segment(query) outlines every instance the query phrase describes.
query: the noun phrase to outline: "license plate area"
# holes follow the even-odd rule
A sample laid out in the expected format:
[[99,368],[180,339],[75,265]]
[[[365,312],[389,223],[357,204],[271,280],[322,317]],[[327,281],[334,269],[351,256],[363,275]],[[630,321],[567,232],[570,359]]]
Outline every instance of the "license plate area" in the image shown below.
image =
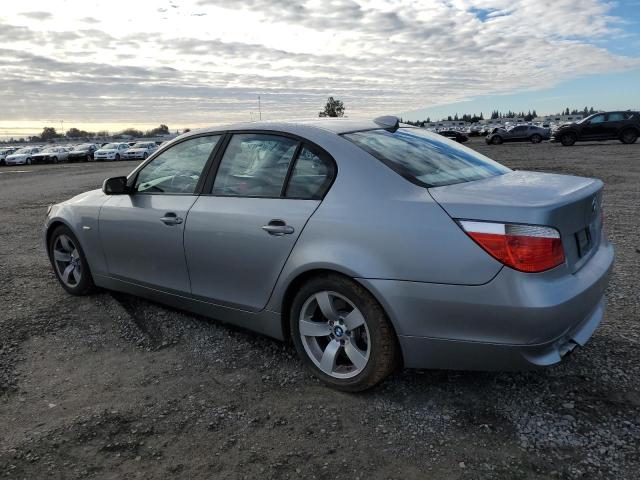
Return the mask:
[[579,257],[583,257],[590,251],[592,244],[590,229],[586,227],[585,229],[578,231],[575,235]]

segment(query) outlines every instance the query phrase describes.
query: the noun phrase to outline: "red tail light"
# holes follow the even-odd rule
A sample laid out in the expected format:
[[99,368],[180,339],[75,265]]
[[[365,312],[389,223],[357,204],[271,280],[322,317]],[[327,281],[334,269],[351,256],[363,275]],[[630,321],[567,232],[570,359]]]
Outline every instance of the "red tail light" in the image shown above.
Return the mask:
[[507,266],[523,272],[541,272],[555,267],[563,263],[565,259],[559,232],[554,228],[542,226],[495,223],[487,222],[467,221],[458,221],[464,231],[477,243],[492,256]]

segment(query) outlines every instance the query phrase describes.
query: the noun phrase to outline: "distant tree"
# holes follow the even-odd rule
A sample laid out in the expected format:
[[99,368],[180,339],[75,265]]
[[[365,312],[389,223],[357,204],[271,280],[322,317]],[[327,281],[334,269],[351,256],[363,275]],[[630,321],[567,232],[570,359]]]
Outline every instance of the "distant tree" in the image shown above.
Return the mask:
[[430,117],[427,117],[427,118],[426,122],[429,123],[431,123],[431,121]]
[[595,113],[596,113],[592,105],[589,110],[589,115],[591,115]]
[[134,128],[127,128],[121,132],[121,135],[125,135],[133,137],[141,137],[143,136],[143,132]]
[[145,135],[149,137],[162,136],[170,134],[169,128],[166,124],[161,124],[160,126],[146,132]]
[[108,131],[103,131],[105,130],[96,132],[96,136],[99,137],[109,137],[110,135]]
[[70,128],[66,133],[66,137],[69,138],[83,138],[92,137],[95,135],[93,132],[89,132],[75,128]]
[[40,137],[43,141],[48,141],[61,136],[57,133],[55,128],[51,127],[44,127]]
[[343,117],[345,109],[343,102],[331,96],[328,99],[323,111],[319,112],[319,117]]
[[191,131],[191,129],[189,128],[185,128],[187,129],[184,129],[182,133],[187,133]]

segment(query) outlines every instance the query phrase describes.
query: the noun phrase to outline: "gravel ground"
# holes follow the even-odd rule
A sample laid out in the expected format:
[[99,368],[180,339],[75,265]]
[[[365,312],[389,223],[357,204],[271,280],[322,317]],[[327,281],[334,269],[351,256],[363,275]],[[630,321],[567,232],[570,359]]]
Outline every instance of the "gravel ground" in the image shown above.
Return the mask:
[[329,390],[303,371],[290,345],[122,294],[102,292],[83,298],[70,297],[58,286],[41,246],[41,228],[46,206],[99,185],[105,177],[128,173],[133,167],[131,163],[87,164],[0,168],[0,280],[0,478],[348,478],[352,479],[463,478],[637,478],[640,467],[640,343],[638,280],[640,276],[640,146],[615,143],[587,144],[566,148],[548,143],[490,146],[475,138],[470,145],[513,168],[568,173],[604,179],[606,228],[616,248],[617,261],[608,295],[609,303],[605,321],[588,345],[554,368],[526,373],[489,373],[403,370],[372,391],[354,396]]

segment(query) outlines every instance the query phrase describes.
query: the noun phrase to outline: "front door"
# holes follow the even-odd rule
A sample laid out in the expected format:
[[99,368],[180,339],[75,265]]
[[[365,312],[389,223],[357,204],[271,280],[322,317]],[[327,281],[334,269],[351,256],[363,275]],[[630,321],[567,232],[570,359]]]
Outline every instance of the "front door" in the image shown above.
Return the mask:
[[190,283],[184,253],[184,226],[189,210],[197,199],[196,189],[208,160],[220,136],[212,135],[192,138],[174,145],[156,157],[137,173],[131,195],[113,195],[100,210],[99,224],[101,240],[110,276],[139,284],[181,293],[190,293]]
[[583,128],[581,134],[581,139],[584,140],[592,139],[593,140],[603,138],[605,135],[606,128],[605,123],[605,114],[599,114],[588,120],[587,124]]
[[261,310],[266,305],[281,271],[307,221],[319,205],[335,174],[333,160],[325,153],[291,138],[264,133],[239,133],[233,135],[221,160],[210,194],[199,197],[188,215],[185,234],[185,250],[194,296],[215,303],[251,311]]

